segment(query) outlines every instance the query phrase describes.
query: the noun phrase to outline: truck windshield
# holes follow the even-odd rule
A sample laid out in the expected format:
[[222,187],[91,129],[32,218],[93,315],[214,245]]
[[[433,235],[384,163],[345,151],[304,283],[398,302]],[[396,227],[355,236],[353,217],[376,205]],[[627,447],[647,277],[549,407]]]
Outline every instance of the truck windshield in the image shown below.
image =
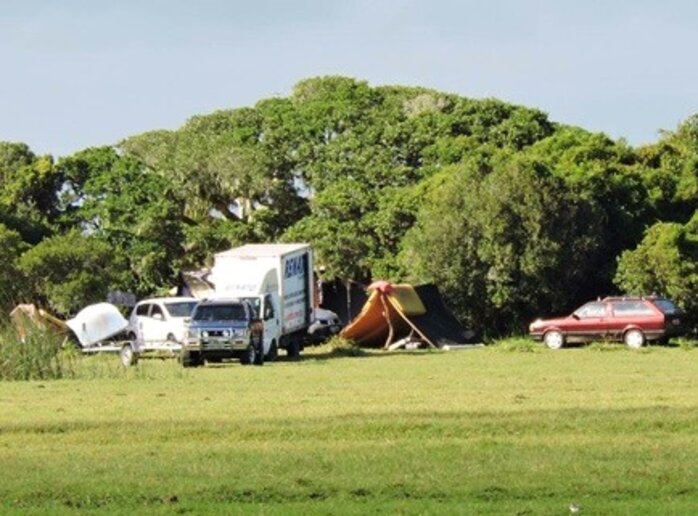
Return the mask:
[[209,305],[199,305],[196,310],[193,316],[193,321],[223,321],[246,320],[246,315],[244,306],[241,304],[213,304]]
[[187,317],[191,316],[191,314],[197,303],[195,302],[173,302],[171,303],[164,303],[167,310],[172,317]]

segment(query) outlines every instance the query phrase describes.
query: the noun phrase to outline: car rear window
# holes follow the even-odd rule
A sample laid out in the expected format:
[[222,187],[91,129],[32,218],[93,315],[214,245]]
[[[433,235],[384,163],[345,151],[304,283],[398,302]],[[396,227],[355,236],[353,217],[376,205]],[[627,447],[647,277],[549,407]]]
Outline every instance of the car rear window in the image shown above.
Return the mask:
[[209,305],[199,305],[196,310],[193,316],[193,320],[198,321],[225,321],[246,320],[246,314],[244,305],[240,304],[211,304]]
[[664,313],[667,314],[673,314],[679,312],[678,307],[674,303],[669,300],[665,299],[657,299],[652,302]]
[[620,301],[612,303],[614,314],[619,317],[628,316],[641,316],[652,315],[656,313],[652,308],[642,301]]

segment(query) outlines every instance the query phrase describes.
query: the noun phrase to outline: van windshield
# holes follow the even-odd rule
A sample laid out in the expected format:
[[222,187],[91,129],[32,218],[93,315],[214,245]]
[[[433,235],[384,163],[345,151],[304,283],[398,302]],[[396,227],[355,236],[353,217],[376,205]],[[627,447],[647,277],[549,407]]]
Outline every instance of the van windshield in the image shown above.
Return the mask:
[[191,314],[197,303],[195,302],[173,302],[169,303],[164,303],[167,310],[172,317],[187,317],[191,316]]
[[244,306],[241,304],[211,304],[209,305],[199,305],[193,315],[193,320],[196,321],[246,321],[246,314]]

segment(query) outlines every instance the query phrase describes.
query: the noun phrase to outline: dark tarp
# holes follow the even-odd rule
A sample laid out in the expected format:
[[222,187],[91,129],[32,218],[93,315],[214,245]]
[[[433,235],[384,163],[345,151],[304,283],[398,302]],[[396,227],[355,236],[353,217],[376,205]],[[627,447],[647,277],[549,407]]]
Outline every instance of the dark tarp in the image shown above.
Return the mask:
[[472,342],[474,333],[465,329],[458,321],[453,314],[444,303],[438,288],[433,283],[414,287],[426,309],[425,315],[410,316],[410,321],[431,341],[439,347],[446,345],[463,344]]

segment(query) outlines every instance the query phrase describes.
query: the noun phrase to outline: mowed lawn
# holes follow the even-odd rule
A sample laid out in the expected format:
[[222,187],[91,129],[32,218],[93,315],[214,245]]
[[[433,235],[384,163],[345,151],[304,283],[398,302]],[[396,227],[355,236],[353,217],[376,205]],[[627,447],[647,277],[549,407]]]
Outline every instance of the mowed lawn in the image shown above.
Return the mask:
[[174,361],[142,361],[136,369],[120,373],[116,357],[85,358],[85,380],[0,383],[0,513],[142,513],[383,514],[568,514],[573,503],[585,514],[698,514],[698,349],[652,347],[635,353],[619,345],[534,352],[515,352],[486,348],[463,351],[384,354],[339,358],[311,352],[301,361],[269,363],[262,367],[243,367],[236,364],[184,370]]

